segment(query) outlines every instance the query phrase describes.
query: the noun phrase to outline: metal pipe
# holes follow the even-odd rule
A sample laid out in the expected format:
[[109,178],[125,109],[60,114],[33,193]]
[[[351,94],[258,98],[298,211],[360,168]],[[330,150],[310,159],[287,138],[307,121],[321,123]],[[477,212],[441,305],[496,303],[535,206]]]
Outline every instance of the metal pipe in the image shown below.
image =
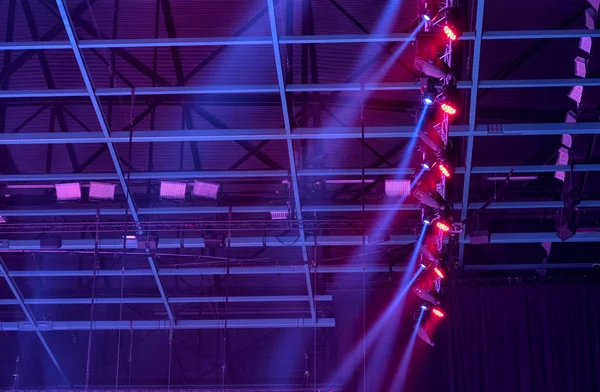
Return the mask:
[[[108,321],[93,321],[92,330],[172,330],[224,329],[226,322],[228,329],[281,328],[304,328],[327,327],[335,327],[335,318],[324,318],[316,320],[300,318],[296,319],[239,319],[217,320],[178,320],[175,324],[168,320],[140,320]],[[44,332],[49,331],[86,331],[90,329],[90,321],[45,321],[38,323],[39,330]],[[34,332],[35,328],[32,323],[25,321],[19,322],[0,322],[0,331],[17,331]]]

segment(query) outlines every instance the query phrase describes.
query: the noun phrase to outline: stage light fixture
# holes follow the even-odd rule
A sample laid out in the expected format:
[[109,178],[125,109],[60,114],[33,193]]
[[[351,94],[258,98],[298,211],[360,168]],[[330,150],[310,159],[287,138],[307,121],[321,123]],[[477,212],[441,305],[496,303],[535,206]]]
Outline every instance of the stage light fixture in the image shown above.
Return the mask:
[[419,251],[426,259],[437,265],[441,263],[441,256],[437,248],[436,244],[432,241],[431,241],[421,243]]
[[417,332],[417,336],[422,339],[425,343],[433,347],[435,344],[429,335],[429,334],[426,329],[422,326],[419,326]]
[[445,315],[441,310],[437,308],[433,308],[432,311],[433,314],[440,318],[443,318]]
[[426,182],[421,181],[412,189],[412,196],[419,201],[423,205],[431,207],[435,209],[445,210],[449,205],[437,191],[428,189]]
[[89,194],[88,195],[90,199],[99,200],[114,200],[115,189],[116,185],[110,183],[90,182]]
[[411,185],[411,180],[385,180],[384,188],[386,196],[405,196],[410,195]]
[[159,195],[160,193],[160,198],[165,199],[181,200],[185,200],[186,190],[186,183],[173,182],[167,181],[161,181],[160,186]]
[[445,277],[445,276],[444,272],[440,266],[435,266],[433,270],[440,279],[444,279]]
[[440,162],[438,165],[438,169],[443,177],[448,178],[452,177],[451,176],[451,171],[449,165],[443,162]]
[[218,196],[218,193],[220,189],[220,184],[206,182],[195,180],[193,185],[192,194],[195,197],[204,198],[213,200],[217,200]]
[[416,57],[414,61],[414,68],[426,76],[437,79],[448,79],[452,74],[450,67],[445,63],[442,60],[436,59],[432,62],[428,61],[421,57]]
[[424,304],[420,306],[420,309],[424,311],[428,310],[428,306]]
[[425,264],[421,263],[420,266],[420,268],[424,270],[428,268],[427,267]]
[[432,208],[425,206],[422,210],[422,220],[423,224],[429,225],[430,224],[434,221],[435,217],[435,212]]
[[457,106],[456,102],[458,102],[460,98],[455,84],[451,84],[445,86],[438,97],[438,101],[439,101],[441,105],[440,107],[443,112],[451,116],[455,115],[457,112]]
[[446,23],[443,27],[443,31],[447,38],[453,41],[457,40],[462,34],[462,27],[460,21],[461,20],[460,9],[456,7],[452,7],[447,10],[445,18]]
[[61,184],[55,184],[55,186],[57,201],[72,201],[81,200],[81,188],[80,183],[65,183]]
[[426,105],[432,105],[436,100],[438,93],[438,91],[435,85],[435,79],[427,78],[421,78],[421,91],[423,103]]
[[441,154],[443,153],[446,147],[438,132],[436,131],[434,122],[432,118],[427,118],[424,122],[423,126],[419,129],[419,137],[422,142],[431,149],[434,153]]
[[413,287],[413,292],[421,299],[434,305],[438,305],[440,302],[434,295],[431,290],[426,289],[418,286]]
[[451,225],[447,222],[442,220],[438,220],[435,224],[436,228],[445,233],[449,232],[451,228]]

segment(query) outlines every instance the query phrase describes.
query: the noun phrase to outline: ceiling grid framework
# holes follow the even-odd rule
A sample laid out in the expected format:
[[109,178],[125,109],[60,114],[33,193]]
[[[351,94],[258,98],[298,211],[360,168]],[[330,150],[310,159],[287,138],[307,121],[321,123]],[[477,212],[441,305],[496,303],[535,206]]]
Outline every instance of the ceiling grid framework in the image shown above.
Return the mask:
[[[414,118],[420,85],[403,64],[413,61],[414,25],[407,18],[417,2],[403,1],[398,24],[381,33],[375,25],[387,2],[376,0],[358,16],[358,0],[324,1],[317,6],[315,0],[226,0],[227,6],[160,1],[138,4],[140,15],[155,15],[156,20],[141,20],[135,31],[124,25],[136,12],[135,7],[120,2],[56,0],[0,1],[7,14],[0,23],[2,62],[0,97],[0,181],[0,273],[8,286],[0,286],[0,331],[10,334],[34,332],[64,384],[78,384],[71,363],[58,348],[92,330],[112,346],[110,331],[130,332],[132,348],[134,331],[160,331],[162,342],[173,329],[190,347],[206,333],[216,343],[213,383],[227,373],[233,383],[236,365],[223,359],[236,349],[218,342],[243,338],[248,331],[299,330],[304,344],[323,343],[321,363],[329,361],[328,331],[336,327],[336,294],[327,288],[385,276],[391,281],[407,271],[407,257],[417,240],[421,207],[413,198],[402,203],[384,194],[385,179],[415,179],[420,169],[416,152],[407,167],[399,167],[409,140],[415,136]],[[596,93],[600,88],[599,67],[590,59],[590,78],[571,78],[572,69],[547,72],[535,68],[553,58],[536,48],[542,42],[560,49],[583,37],[600,38],[598,29],[550,29],[565,16],[546,9],[547,21],[528,23],[519,17],[503,31],[487,29],[502,17],[500,0],[472,0],[461,4],[473,25],[453,45],[452,60],[458,75],[457,88],[464,104],[449,129],[448,160],[456,167],[446,189],[452,221],[463,223],[462,230],[446,240],[452,277],[537,276],[541,266],[551,274],[587,274],[600,262],[600,186],[594,185],[600,171],[600,150],[591,145],[588,160],[562,166],[549,163],[563,134],[589,136],[600,134],[596,113],[584,113],[597,120],[575,123],[553,122],[555,112],[571,110],[565,93],[575,85]],[[551,179],[556,170],[587,174],[579,207],[579,231],[565,242],[558,238],[553,224],[562,203],[560,186]],[[192,182],[196,180],[220,183],[218,200],[187,197],[182,202],[159,198],[160,181]],[[114,200],[94,201],[85,197],[90,180],[117,184]],[[56,203],[54,184],[80,182],[84,197],[76,202]],[[157,238],[154,248],[124,242],[125,233]],[[510,65],[518,60],[521,46],[529,53],[518,67],[526,72],[511,76]],[[539,255],[541,242],[555,243],[549,262]],[[384,239],[368,231],[388,222]],[[100,296],[90,295],[90,279],[98,279]],[[93,321],[85,319],[92,302],[100,308]],[[518,42],[506,55],[493,45]],[[486,245],[475,238],[481,231],[489,232]],[[357,120],[364,99],[364,129]],[[47,238],[60,238],[60,245],[49,248]],[[116,316],[117,305],[126,310],[124,319]],[[582,17],[579,5],[565,8]],[[338,25],[325,25],[323,20],[344,20]],[[501,180],[514,174],[529,180]],[[526,100],[528,94],[540,96],[538,103]],[[276,215],[288,215],[286,220],[269,220]],[[91,261],[96,250],[102,264]],[[387,65],[392,70],[374,78]],[[187,15],[201,15],[192,24]],[[555,98],[564,92],[565,102]]]

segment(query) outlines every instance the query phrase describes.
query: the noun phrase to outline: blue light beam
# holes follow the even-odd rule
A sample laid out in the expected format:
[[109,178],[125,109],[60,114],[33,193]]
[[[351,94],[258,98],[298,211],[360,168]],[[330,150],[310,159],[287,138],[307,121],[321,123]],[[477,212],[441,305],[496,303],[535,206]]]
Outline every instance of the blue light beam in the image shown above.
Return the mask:
[[400,364],[393,381],[391,391],[399,391],[403,390],[406,380],[407,374],[414,349],[415,344],[418,330],[422,320],[425,310],[421,308],[419,317],[415,325],[409,341],[401,360]]

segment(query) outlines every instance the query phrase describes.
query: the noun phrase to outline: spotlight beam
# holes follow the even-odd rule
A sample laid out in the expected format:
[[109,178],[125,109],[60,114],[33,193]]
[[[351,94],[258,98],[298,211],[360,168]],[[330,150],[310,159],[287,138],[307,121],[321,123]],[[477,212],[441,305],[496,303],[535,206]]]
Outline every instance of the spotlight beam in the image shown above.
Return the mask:
[[392,383],[392,387],[389,391],[399,391],[403,390],[406,380],[407,374],[414,349],[414,346],[416,341],[418,329],[421,323],[425,310],[421,308],[419,316],[412,333],[410,339],[404,352],[398,369]]
[[407,270],[400,283],[399,291],[384,312],[361,341],[357,343],[349,355],[348,354],[342,363],[330,378],[329,382],[344,382],[348,379],[359,364],[362,359],[362,355],[363,346],[367,351],[371,348],[379,334],[387,323],[389,319],[392,315],[397,313],[398,309],[406,295],[424,268],[420,267],[411,278],[410,271],[414,269],[417,260],[419,255],[419,247],[423,240],[426,230],[426,224],[424,226],[411,256]]

